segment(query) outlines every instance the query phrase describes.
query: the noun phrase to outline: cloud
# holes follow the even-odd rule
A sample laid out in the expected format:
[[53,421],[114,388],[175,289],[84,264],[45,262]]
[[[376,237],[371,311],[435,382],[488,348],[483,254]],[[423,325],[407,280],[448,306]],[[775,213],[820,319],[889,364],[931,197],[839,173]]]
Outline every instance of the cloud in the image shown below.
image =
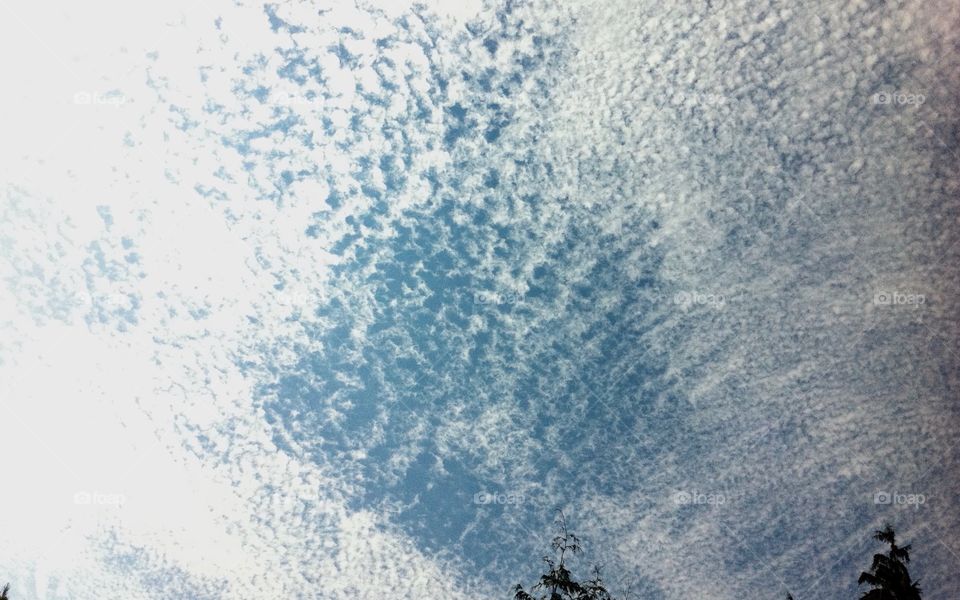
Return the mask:
[[[130,19],[130,28],[114,33],[90,14],[79,29],[115,41],[86,46],[65,18],[18,15],[64,36],[39,43],[15,21],[7,25],[38,68],[63,75],[29,87],[43,102],[16,99],[18,148],[0,157],[16,168],[2,189],[2,340],[4,456],[30,455],[5,469],[17,494],[2,501],[0,573],[11,572],[21,597],[153,597],[173,591],[189,597],[489,597],[533,576],[554,508],[563,507],[618,585],[664,597],[755,595],[756,589],[845,589],[870,551],[859,543],[878,520],[896,517],[925,559],[924,580],[933,592],[955,588],[949,557],[929,542],[928,522],[952,532],[958,523],[946,512],[956,494],[952,366],[955,362],[955,172],[953,61],[940,8],[839,8],[833,13],[720,3],[710,9],[609,2],[589,4],[515,3],[355,6],[206,4]],[[922,510],[873,504],[876,490],[930,495]],[[876,92],[924,93],[922,104],[875,103]],[[929,297],[923,306],[875,302],[877,291]],[[30,74],[16,69],[10,79],[27,87]]]

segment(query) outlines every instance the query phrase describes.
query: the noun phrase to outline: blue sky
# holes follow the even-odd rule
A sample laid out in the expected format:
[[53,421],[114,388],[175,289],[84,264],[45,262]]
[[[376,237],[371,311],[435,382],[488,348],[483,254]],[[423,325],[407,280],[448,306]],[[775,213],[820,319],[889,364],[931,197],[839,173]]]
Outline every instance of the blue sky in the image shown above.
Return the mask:
[[111,2],[46,11],[24,2],[4,3],[4,122],[0,252],[0,457],[7,495],[0,501],[0,580],[11,579],[14,598],[241,598],[507,598],[515,582],[533,583],[558,508],[585,541],[587,562],[603,563],[613,590],[645,598],[851,598],[874,550],[869,534],[886,521],[914,546],[912,571],[930,598],[952,598],[960,588],[957,373],[958,72],[957,3],[809,5],[718,2],[683,7],[653,2],[257,3],[212,1],[137,8]]

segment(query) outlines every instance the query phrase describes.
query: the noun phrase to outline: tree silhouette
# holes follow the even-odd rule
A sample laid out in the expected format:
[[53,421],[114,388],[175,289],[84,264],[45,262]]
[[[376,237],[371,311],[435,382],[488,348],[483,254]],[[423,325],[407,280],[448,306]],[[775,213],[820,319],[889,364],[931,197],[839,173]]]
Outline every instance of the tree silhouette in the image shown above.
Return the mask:
[[575,580],[565,561],[569,555],[576,555],[582,552],[579,538],[568,531],[562,511],[558,511],[557,523],[559,532],[550,545],[556,554],[555,558],[546,556],[542,559],[547,566],[547,572],[542,574],[538,583],[533,586],[530,592],[543,591],[538,597],[525,591],[522,585],[516,584],[514,600],[614,600],[605,587],[601,577],[601,569],[596,565],[592,571],[592,578],[581,583]]
[[0,590],[0,600],[9,600],[7,593],[8,592],[10,588],[9,584],[6,584],[2,590]]
[[865,583],[873,588],[861,596],[861,600],[921,600],[919,582],[912,582],[906,566],[909,561],[910,544],[899,548],[895,542],[895,534],[890,525],[886,525],[884,529],[876,532],[874,538],[880,542],[889,543],[891,549],[885,554],[879,553],[874,555],[870,571],[861,573],[858,582],[859,586]]

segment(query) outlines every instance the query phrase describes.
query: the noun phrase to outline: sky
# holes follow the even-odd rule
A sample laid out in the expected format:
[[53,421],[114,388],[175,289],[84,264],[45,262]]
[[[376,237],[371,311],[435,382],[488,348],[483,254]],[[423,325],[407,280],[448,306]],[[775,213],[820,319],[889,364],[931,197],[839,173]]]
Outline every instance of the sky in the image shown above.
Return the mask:
[[960,103],[960,4],[953,2],[737,2],[390,0],[259,3],[238,0],[54,3],[0,0],[0,482],[0,583],[11,581],[11,599],[510,598],[515,583],[534,584],[559,509],[585,545],[576,572],[601,563],[612,592],[643,599],[856,598],[857,577],[880,547],[869,535],[887,522],[912,549],[911,573],[931,600],[960,595],[960,327]]

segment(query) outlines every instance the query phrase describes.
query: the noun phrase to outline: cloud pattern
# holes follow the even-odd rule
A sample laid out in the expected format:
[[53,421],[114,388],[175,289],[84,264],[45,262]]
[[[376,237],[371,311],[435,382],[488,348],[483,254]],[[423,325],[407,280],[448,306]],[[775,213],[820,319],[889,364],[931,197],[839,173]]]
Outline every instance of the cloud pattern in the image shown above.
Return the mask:
[[[34,350],[56,371],[66,357],[44,351],[56,329],[92,358],[63,377],[75,385],[77,419],[93,414],[125,426],[91,425],[102,438],[124,440],[137,460],[83,480],[125,491],[122,509],[73,514],[36,550],[13,527],[0,566],[19,577],[18,596],[88,598],[107,588],[116,597],[273,598],[507,598],[513,583],[532,581],[555,508],[563,508],[616,588],[649,598],[854,596],[858,573],[872,552],[867,533],[886,519],[915,544],[916,572],[931,598],[957,592],[957,381],[958,55],[952,3],[753,4],[717,1],[686,6],[606,0],[599,2],[486,2],[457,6],[391,3],[210,4],[197,15],[172,22],[129,84],[108,186],[65,209],[66,192],[12,178],[3,191],[4,300],[12,307],[0,348],[0,369],[19,378],[9,389],[39,400],[48,391],[26,367]],[[54,560],[48,547],[72,539],[78,554]],[[31,424],[27,404],[10,403],[20,425]],[[79,454],[85,460],[117,452],[113,445]]]

